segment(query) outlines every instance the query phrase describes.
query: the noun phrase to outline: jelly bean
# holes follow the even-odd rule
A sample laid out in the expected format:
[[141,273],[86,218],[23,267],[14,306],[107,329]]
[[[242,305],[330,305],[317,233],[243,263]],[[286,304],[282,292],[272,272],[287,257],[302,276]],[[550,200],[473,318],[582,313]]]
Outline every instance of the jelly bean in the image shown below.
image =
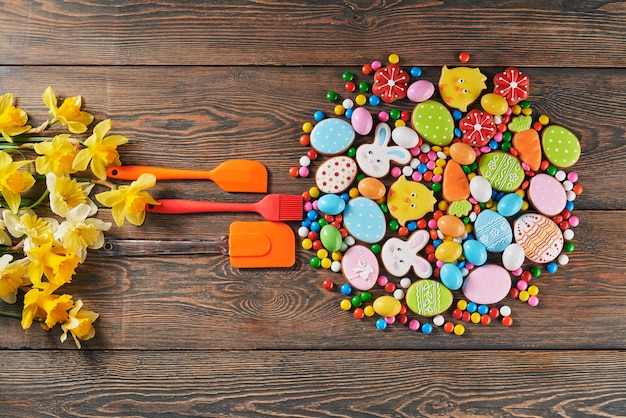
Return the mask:
[[358,183],[357,187],[360,194],[363,196],[375,201],[385,196],[386,192],[386,186],[379,179],[371,177],[366,177]]
[[373,307],[375,312],[379,315],[384,317],[397,315],[400,311],[401,307],[401,302],[397,299],[392,296],[385,295],[379,297],[374,300]]
[[465,227],[463,223],[460,219],[455,216],[451,215],[445,215],[440,217],[437,221],[437,228],[445,235],[451,237],[459,237],[463,235],[465,231]]
[[463,276],[460,269],[455,265],[450,263],[446,263],[441,267],[440,272],[440,277],[442,282],[445,286],[451,290],[457,290],[462,287],[463,281]]
[[465,259],[475,266],[479,266],[483,265],[487,261],[488,255],[487,251],[485,247],[480,241],[472,239],[468,239],[463,242],[462,248]]
[[336,215],[342,212],[345,208],[346,202],[339,196],[335,194],[326,194],[321,196],[317,201],[319,211],[325,214]]
[[450,263],[458,260],[461,255],[463,251],[462,247],[459,243],[452,241],[446,241],[441,243],[437,248],[435,252],[435,257],[439,260],[446,263]]
[[327,250],[332,251],[338,251],[341,247],[343,242],[341,234],[339,230],[333,225],[328,224],[321,228],[320,235],[320,239],[323,245]]
[[482,108],[487,112],[493,115],[502,115],[506,112],[508,108],[508,104],[505,98],[497,94],[493,93],[488,93],[483,95],[480,101]]

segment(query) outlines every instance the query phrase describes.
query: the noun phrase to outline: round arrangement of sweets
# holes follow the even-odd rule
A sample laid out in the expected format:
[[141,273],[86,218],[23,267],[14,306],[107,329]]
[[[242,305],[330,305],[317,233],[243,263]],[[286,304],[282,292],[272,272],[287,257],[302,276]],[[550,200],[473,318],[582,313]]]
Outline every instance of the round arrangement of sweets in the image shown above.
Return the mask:
[[[352,311],[357,320],[372,316],[379,330],[396,323],[426,334],[439,332],[462,336],[469,324],[488,325],[496,321],[507,327],[513,324],[512,310],[506,300],[519,300],[531,306],[539,305],[539,288],[533,281],[544,272],[553,273],[569,262],[568,254],[574,250],[574,229],[580,222],[573,212],[575,199],[583,190],[573,169],[582,151],[577,136],[562,125],[553,124],[547,115],[537,115],[530,104],[528,76],[515,67],[507,68],[489,79],[477,68],[444,66],[437,84],[424,78],[420,67],[402,68],[398,56],[391,54],[386,65],[379,61],[363,65],[361,73],[343,72],[344,93],[328,92],[326,98],[333,106],[332,112],[316,111],[312,120],[304,123],[300,143],[310,149],[290,171],[292,177],[312,177],[316,184],[303,194],[305,217],[298,231],[303,249],[314,252],[309,265],[337,273],[339,278],[322,282],[326,290],[339,289],[341,310]],[[458,59],[466,63],[470,56],[463,52]]]

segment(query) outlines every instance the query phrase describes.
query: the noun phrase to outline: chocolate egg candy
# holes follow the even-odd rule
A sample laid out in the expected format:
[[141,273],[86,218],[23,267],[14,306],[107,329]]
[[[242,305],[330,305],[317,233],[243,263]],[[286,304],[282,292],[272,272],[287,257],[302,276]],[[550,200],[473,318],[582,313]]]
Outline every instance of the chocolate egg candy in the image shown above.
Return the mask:
[[476,153],[473,147],[463,142],[458,142],[451,145],[449,150],[451,158],[458,163],[462,165],[470,165],[475,161],[476,157]]
[[343,240],[340,232],[334,225],[327,224],[322,227],[320,231],[320,239],[323,245],[327,250],[332,252],[337,251],[342,248]]

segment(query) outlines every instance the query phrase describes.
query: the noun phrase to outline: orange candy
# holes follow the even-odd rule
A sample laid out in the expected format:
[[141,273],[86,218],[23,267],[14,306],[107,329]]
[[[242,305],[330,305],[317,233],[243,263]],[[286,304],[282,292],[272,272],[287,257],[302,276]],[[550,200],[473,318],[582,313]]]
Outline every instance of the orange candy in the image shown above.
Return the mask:
[[449,150],[451,158],[458,163],[462,165],[469,165],[473,163],[476,158],[476,154],[473,148],[469,145],[462,142],[458,142],[451,145]]

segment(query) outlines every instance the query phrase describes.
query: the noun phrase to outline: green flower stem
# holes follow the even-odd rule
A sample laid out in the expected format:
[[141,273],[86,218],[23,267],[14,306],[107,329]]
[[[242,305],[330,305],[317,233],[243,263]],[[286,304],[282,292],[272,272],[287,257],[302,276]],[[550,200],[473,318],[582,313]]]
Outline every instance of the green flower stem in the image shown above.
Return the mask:
[[13,141],[16,142],[24,143],[33,142],[46,142],[52,140],[52,137],[40,137],[32,136],[24,135],[26,136],[21,136],[13,137]]
[[33,207],[37,206],[47,198],[50,192],[47,188],[45,190],[37,201],[36,200],[33,204],[29,205],[29,208],[33,208]]
[[[4,311],[0,311],[0,316],[3,316],[22,320],[22,314],[20,313],[8,312]],[[42,319],[36,317],[32,319],[37,322],[42,322]]]

